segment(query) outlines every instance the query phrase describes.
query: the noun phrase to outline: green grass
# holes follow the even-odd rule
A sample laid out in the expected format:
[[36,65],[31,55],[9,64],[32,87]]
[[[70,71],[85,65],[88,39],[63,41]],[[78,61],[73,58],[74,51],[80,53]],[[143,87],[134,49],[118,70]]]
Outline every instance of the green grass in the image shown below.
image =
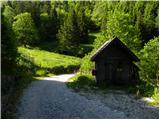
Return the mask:
[[69,56],[56,53],[50,52],[43,50],[36,49],[30,48],[19,47],[18,50],[22,57],[26,59],[30,62],[36,66],[37,66],[37,71],[36,69],[35,74],[38,76],[42,76],[50,73],[55,74],[68,73],[78,69],[79,68],[81,63],[81,59],[77,57]]
[[87,42],[86,40],[87,43],[85,44],[93,44],[95,40],[99,35],[100,37],[100,32],[99,31],[97,32],[93,32],[89,33],[88,38]]
[[154,101],[150,104],[154,106],[160,105],[159,104],[159,89],[157,88],[154,89],[154,95],[153,93],[152,97]]
[[97,37],[101,35],[101,32],[97,31],[98,32],[93,32],[89,33],[90,36],[94,36]]
[[96,84],[92,75],[76,75],[76,76],[69,79],[71,80],[67,82],[67,86],[70,88],[74,89],[75,91],[79,91],[81,89],[88,90],[89,89],[93,89],[94,88]]

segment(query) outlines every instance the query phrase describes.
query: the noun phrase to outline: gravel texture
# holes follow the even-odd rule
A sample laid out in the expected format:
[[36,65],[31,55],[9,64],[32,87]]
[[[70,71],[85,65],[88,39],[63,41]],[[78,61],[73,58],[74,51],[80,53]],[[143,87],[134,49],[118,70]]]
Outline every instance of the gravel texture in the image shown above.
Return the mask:
[[68,119],[73,118],[88,118],[93,119],[104,118],[116,118],[141,119],[145,118],[146,119],[151,118],[149,119],[159,118],[159,108],[157,107],[153,107],[149,106],[141,99],[136,99],[134,95],[128,94],[122,91],[114,90],[103,91],[89,90],[88,92],[84,91],[77,92],[77,93],[70,89],[65,85],[65,83],[70,77],[74,76],[74,74],[71,74],[67,75],[63,75],[43,78],[46,80],[41,80],[32,82],[30,86],[25,90],[18,109],[18,118],[24,119],[25,118],[32,119],[36,118],[37,119],[48,119],[48,118],[52,119],[61,118],[61,119],[66,118]]
[[125,92],[117,90],[99,91],[91,91],[91,90],[87,92],[85,91],[81,91],[77,94],[79,94],[86,97],[87,99],[92,100],[99,101],[104,104],[104,105],[109,107],[110,109],[114,109],[119,111],[123,111],[125,114],[126,118],[131,119],[158,119],[159,117],[159,106],[155,107],[147,105],[145,101],[142,99],[136,99],[135,95],[127,94]]

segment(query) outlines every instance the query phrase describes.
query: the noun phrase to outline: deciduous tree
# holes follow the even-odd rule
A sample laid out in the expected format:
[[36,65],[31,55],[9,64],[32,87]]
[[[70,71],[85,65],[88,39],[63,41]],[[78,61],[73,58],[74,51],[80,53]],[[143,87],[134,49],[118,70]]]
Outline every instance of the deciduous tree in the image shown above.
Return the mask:
[[18,15],[14,18],[15,20],[13,24],[13,29],[16,36],[16,38],[20,44],[22,44],[26,46],[27,45],[32,45],[37,42],[38,38],[37,31],[33,20],[30,13],[24,12],[26,13],[22,13]]

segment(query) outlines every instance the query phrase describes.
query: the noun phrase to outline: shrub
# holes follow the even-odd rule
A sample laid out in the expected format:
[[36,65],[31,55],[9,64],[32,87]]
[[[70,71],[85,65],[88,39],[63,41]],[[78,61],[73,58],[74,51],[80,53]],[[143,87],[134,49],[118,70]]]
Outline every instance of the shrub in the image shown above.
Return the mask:
[[91,70],[95,67],[94,62],[93,63],[90,59],[91,57],[94,53],[106,40],[104,37],[105,36],[102,36],[98,35],[98,36],[94,43],[94,48],[89,54],[85,55],[85,57],[81,60],[83,61],[80,67],[80,70],[81,74],[87,75],[85,74],[91,74]]
[[154,86],[153,86],[147,82],[145,81],[140,81],[138,88],[138,89],[140,93],[140,95],[148,97],[151,97],[153,94],[154,90]]
[[72,78],[71,77],[71,81],[67,83],[67,86],[74,89],[75,90],[84,89],[88,89],[93,87],[93,85],[94,87],[96,83],[95,82],[93,76],[89,75],[78,75],[76,76]]
[[44,76],[46,73],[46,71],[42,69],[38,70],[37,70],[35,74],[38,76]]
[[159,104],[159,89],[157,88],[154,89],[154,95],[153,93],[152,97],[154,100],[155,101],[151,104],[155,105]]
[[141,70],[140,72],[140,76],[143,81],[145,81],[154,86],[157,86],[158,80],[158,38],[153,38],[155,39],[151,39],[147,44],[146,43],[144,47],[140,52],[139,56],[140,58],[140,62],[139,66]]

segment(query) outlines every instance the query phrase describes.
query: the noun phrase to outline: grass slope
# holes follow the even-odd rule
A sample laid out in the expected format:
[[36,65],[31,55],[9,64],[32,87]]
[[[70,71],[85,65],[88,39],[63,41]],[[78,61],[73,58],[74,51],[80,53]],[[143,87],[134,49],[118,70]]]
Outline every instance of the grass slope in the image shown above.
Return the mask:
[[67,73],[73,71],[76,69],[78,69],[81,63],[81,59],[77,57],[69,56],[56,53],[50,52],[43,50],[36,49],[30,48],[19,47],[18,50],[18,51],[21,55],[21,57],[27,60],[33,64],[37,67],[36,72],[41,74],[50,73],[56,74]]

